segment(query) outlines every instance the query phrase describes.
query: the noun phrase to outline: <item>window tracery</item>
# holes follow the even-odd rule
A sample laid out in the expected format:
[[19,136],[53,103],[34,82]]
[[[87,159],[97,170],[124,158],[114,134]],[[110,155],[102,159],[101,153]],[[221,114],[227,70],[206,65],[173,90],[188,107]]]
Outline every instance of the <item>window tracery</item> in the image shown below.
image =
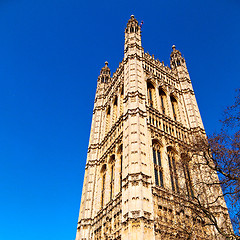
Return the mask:
[[157,143],[153,143],[153,158],[154,168],[155,184],[158,186],[164,187],[163,176],[163,172],[161,156],[160,145]]

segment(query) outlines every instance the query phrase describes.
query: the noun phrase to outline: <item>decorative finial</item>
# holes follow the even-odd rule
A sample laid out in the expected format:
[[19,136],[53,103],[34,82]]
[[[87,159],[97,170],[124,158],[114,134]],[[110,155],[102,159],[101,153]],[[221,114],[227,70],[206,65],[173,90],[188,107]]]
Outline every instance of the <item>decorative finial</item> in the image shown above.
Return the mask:
[[174,51],[176,49],[175,45],[173,45],[172,48]]
[[105,62],[105,66],[108,66],[108,62],[106,60]]

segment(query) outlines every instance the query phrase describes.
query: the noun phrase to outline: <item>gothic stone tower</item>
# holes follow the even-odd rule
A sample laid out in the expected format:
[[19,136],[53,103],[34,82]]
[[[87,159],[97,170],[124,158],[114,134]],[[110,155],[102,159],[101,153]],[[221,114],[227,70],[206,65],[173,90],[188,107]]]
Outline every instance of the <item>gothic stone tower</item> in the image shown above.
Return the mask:
[[[181,168],[179,167],[181,162],[180,147],[190,143],[192,132],[199,132],[205,134],[203,125],[184,58],[178,50],[173,45],[171,56],[171,68],[156,60],[143,50],[141,42],[141,28],[132,14],[125,30],[124,58],[111,78],[107,61],[101,71],[97,81],[97,85],[85,173],[79,217],[76,240],[120,239],[124,240],[169,239],[186,239],[184,231],[189,228],[188,224],[193,218],[191,209],[184,199],[191,199],[198,190],[194,184],[199,178],[205,175],[204,170],[193,173],[192,169],[194,162],[190,161]],[[196,230],[192,233],[193,239],[217,239],[215,233],[211,228],[204,232],[199,221]],[[221,205],[226,209],[224,200]]]

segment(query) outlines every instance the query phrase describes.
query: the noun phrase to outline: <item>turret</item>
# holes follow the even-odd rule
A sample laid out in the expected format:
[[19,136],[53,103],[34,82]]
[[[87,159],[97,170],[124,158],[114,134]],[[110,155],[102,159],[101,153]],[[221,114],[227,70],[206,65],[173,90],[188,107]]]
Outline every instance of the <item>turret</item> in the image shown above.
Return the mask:
[[184,103],[185,109],[187,116],[188,122],[188,126],[193,129],[199,127],[202,129],[204,129],[200,114],[196,100],[189,74],[187,69],[186,62],[180,51],[176,49],[175,45],[173,45],[172,48],[172,52],[170,56],[170,61],[171,69],[177,73],[179,82],[180,82],[180,86],[182,94],[182,98]]
[[186,63],[184,58],[179,50],[176,50],[176,48],[174,44],[172,47],[172,52],[170,56],[170,61],[171,69],[175,69],[179,67],[180,66],[181,66],[186,68]]
[[[96,98],[95,96],[96,100],[98,98],[102,98],[103,95],[105,90],[108,86],[108,82],[109,83],[111,79],[110,70],[108,66],[108,62],[106,60],[105,65],[102,69],[101,68],[100,75],[98,77],[97,83]],[[99,102],[98,104],[100,104]],[[103,104],[102,102],[101,104]]]
[[126,35],[127,34],[136,33],[140,33],[140,25],[139,27],[138,22],[135,18],[134,15],[131,15],[131,17],[128,21],[127,26],[125,30]]
[[128,22],[125,31],[125,46],[124,48],[125,58],[135,53],[136,54],[140,56],[141,56],[141,49],[142,51],[141,42],[141,30],[137,20],[135,19],[134,15],[131,15],[131,17]]
[[100,74],[98,78],[98,82],[103,83],[108,83],[110,80],[110,70],[108,66],[108,62],[106,60],[105,65],[102,69],[101,68]]

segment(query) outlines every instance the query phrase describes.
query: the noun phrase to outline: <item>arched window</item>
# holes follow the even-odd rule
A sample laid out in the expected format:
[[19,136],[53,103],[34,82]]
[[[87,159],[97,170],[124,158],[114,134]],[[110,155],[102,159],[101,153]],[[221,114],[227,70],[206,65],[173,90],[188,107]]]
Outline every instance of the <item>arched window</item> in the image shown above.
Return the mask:
[[184,154],[182,154],[181,157],[183,169],[184,173],[185,181],[188,197],[194,198],[194,194],[193,189],[191,177],[189,167],[189,159],[190,161],[189,157]]
[[102,167],[101,172],[102,181],[102,185],[101,188],[102,186],[101,193],[101,208],[103,208],[105,195],[105,189],[106,173],[106,165],[105,163]]
[[161,89],[159,89],[160,104],[161,108],[161,112],[164,114],[166,114],[166,96],[165,92]]
[[110,175],[111,173],[110,184],[110,200],[112,200],[114,196],[114,182],[115,166],[115,155],[112,155],[110,159],[110,167],[111,171]]
[[171,147],[170,149],[168,146],[167,152],[169,165],[170,176],[171,180],[172,191],[179,193],[179,189],[178,178],[176,164],[176,160],[174,151],[173,151]]
[[101,78],[101,82],[104,83],[105,81],[105,77],[103,75]]
[[161,158],[160,145],[157,143],[153,143],[153,158],[154,168],[155,182],[156,186],[159,186],[164,187],[163,178],[163,171]]
[[149,106],[151,107],[155,107],[154,99],[155,97],[155,89],[151,83],[147,83],[148,100]]
[[170,98],[172,107],[173,115],[175,122],[177,120],[177,116],[178,106],[177,101],[172,95]]

